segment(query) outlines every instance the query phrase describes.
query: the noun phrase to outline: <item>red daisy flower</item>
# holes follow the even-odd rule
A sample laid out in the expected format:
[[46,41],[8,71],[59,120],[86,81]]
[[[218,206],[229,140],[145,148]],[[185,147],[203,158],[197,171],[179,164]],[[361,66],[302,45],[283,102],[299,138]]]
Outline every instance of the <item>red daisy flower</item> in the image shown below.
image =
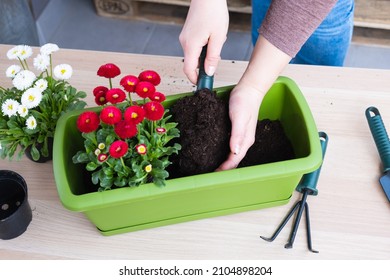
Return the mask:
[[164,108],[161,103],[154,101],[150,101],[144,105],[145,115],[146,118],[153,121],[159,120],[163,117],[164,113]]
[[98,114],[95,112],[89,111],[87,111],[80,114],[77,120],[77,126],[80,131],[86,133],[92,132],[96,130],[99,126],[100,123]]
[[136,85],[135,92],[142,98],[146,98],[154,94],[155,90],[155,86],[151,83],[147,81],[141,81]]
[[147,152],[147,148],[145,144],[138,144],[140,145],[136,145],[135,150],[136,148],[137,153],[141,155],[145,155]]
[[164,134],[166,131],[166,129],[162,127],[157,127],[156,130],[157,133],[160,134]]
[[97,157],[99,162],[104,162],[106,159],[107,161],[108,155],[104,153],[102,153],[97,156],[99,157]]
[[102,93],[105,94],[106,94],[106,93],[108,90],[108,88],[104,86],[98,86],[94,88],[93,92],[94,96],[95,96]]
[[104,108],[103,108],[100,114],[100,118],[104,123],[112,125],[118,123],[122,118],[122,113],[120,109],[114,106],[108,106]]
[[156,72],[152,70],[146,70],[142,72],[141,72],[138,77],[140,81],[147,81],[151,83],[156,86],[159,84],[160,84],[161,80],[160,75]]
[[120,75],[121,71],[120,71],[119,67],[112,63],[109,63],[101,66],[100,67],[97,72],[97,75],[100,76],[107,78],[113,78],[119,75]]
[[138,132],[136,125],[136,124],[133,123],[125,120],[123,120],[115,124],[114,132],[122,139],[131,138],[135,136]]
[[155,92],[150,96],[148,97],[153,101],[162,102],[166,100],[166,98],[164,94],[160,92]]
[[98,92],[95,96],[95,103],[100,106],[106,104],[108,101],[107,100],[104,92]]
[[125,110],[124,115],[124,119],[135,124],[141,123],[143,120],[145,116],[145,112],[143,108],[139,106],[134,105],[134,106],[129,107]]
[[125,100],[126,98],[126,93],[122,90],[118,88],[114,88],[107,91],[106,96],[107,101],[113,104],[119,103]]
[[120,158],[126,154],[128,150],[128,144],[124,141],[118,140],[114,142],[113,142],[110,147],[109,150],[109,154],[114,158]]
[[136,76],[130,75],[126,75],[128,76],[124,76],[120,81],[120,85],[128,92],[135,92],[135,88],[139,81],[139,80]]

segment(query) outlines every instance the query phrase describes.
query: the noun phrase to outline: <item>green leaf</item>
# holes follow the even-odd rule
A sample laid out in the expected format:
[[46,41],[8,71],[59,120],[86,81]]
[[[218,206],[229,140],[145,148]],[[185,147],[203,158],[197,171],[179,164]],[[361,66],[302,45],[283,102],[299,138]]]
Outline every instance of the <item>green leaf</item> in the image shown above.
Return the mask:
[[102,176],[99,174],[103,173],[102,169],[101,169],[93,173],[92,174],[92,183],[96,185],[99,184],[99,178]]
[[123,187],[126,186],[127,182],[125,178],[121,177],[117,177],[115,181],[114,180],[114,185],[119,187]]
[[86,167],[87,170],[90,171],[94,171],[98,166],[95,162],[89,162]]
[[33,146],[32,144],[31,151],[31,155],[33,159],[33,160],[38,161],[40,157],[40,155],[39,151],[34,144]]
[[88,154],[82,151],[78,151],[72,158],[73,163],[85,163],[90,161],[89,158]]

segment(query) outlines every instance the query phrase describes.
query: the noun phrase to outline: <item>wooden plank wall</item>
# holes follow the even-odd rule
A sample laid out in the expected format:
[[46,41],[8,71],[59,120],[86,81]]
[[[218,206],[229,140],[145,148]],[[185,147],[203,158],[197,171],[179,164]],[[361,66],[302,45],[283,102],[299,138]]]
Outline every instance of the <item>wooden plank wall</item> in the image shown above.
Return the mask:
[[[104,16],[128,19],[139,19],[152,20],[181,23],[185,21],[184,20],[191,0],[93,0],[98,14]],[[355,0],[356,7],[355,12],[355,25],[361,27],[385,29],[390,29],[390,0]],[[233,13],[232,18],[234,27],[241,29],[249,29],[248,24],[250,22],[251,4],[251,0],[228,0],[229,10]]]

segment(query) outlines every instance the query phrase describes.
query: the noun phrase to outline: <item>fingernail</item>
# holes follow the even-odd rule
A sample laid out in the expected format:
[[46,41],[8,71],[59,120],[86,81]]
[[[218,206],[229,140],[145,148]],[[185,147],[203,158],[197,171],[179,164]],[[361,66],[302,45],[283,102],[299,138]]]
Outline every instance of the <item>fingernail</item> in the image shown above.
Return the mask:
[[207,75],[211,76],[214,75],[216,68],[213,66],[209,66],[208,68]]
[[235,155],[238,155],[240,151],[240,147],[241,146],[237,145],[234,147],[234,151],[233,151]]

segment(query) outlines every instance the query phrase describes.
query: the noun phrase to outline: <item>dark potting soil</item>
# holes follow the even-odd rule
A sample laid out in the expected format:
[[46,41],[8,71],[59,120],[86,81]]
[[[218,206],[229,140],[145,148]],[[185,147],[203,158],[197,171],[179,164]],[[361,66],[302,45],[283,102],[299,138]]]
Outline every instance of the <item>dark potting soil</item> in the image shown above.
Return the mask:
[[[176,155],[171,158],[172,164],[169,169],[170,177],[180,177],[212,172],[219,167],[221,163],[225,161],[230,151],[229,145],[231,128],[231,123],[228,112],[228,101],[218,98],[216,94],[208,89],[198,91],[193,95],[179,99],[171,108],[172,117],[172,121],[177,122],[180,133],[180,138],[176,141],[182,145],[182,150]],[[257,122],[255,141],[238,167],[242,167],[286,160],[294,158],[294,154],[292,146],[289,140],[286,136],[280,121],[265,119]]]

